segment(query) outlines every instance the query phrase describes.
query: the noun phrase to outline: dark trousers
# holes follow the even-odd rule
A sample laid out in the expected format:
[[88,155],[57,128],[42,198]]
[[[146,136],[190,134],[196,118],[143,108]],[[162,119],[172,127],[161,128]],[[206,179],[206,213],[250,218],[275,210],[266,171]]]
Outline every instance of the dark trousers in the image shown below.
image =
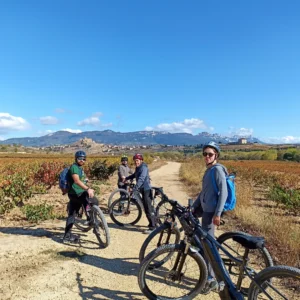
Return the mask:
[[[212,221],[214,214],[214,212],[203,212],[202,215],[202,220],[201,225],[202,223],[202,228],[206,231],[213,237],[215,237],[215,226]],[[215,277],[214,271],[213,270],[210,264],[206,258],[204,257],[207,263],[208,267],[208,275],[211,277]]]
[[[120,185],[122,184],[118,184],[118,188],[121,189],[123,189],[127,191],[128,187],[128,185],[126,184]],[[122,192],[120,192],[120,195],[122,199],[126,199],[127,196],[126,193]]]
[[83,192],[82,194],[78,195],[72,194],[68,194],[69,199],[68,208],[68,216],[66,221],[65,234],[66,234],[72,231],[71,230],[75,221],[75,214],[78,213],[78,212],[82,205],[84,205],[85,210],[86,208],[89,203],[92,203],[96,205],[99,205],[98,199],[96,197],[92,198],[89,198],[87,192]]
[[148,226],[150,229],[155,228],[156,222],[156,220],[154,208],[152,205],[152,190],[147,190],[141,189],[140,192],[142,196],[142,198],[139,197],[144,207],[145,213],[149,223]]

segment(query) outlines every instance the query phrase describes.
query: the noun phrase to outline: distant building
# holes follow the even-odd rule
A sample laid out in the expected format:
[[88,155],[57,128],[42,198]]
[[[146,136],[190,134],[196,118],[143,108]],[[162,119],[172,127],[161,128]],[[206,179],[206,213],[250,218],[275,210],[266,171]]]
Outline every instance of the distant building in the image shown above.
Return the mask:
[[238,139],[238,144],[247,144],[247,139],[245,138],[242,138]]

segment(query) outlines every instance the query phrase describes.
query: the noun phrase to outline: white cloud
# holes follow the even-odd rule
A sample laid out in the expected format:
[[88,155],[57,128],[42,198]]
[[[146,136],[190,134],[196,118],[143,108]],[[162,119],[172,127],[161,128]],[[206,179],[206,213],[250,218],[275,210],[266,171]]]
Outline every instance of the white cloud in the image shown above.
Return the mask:
[[82,131],[83,130],[75,129],[66,128],[64,129],[60,129],[63,131],[67,131],[71,133],[81,133]]
[[28,129],[30,126],[28,122],[24,119],[21,117],[12,116],[11,114],[7,113],[1,113],[0,111],[0,131],[1,133],[5,133],[13,131],[20,131]]
[[80,126],[85,126],[102,127],[111,127],[112,125],[112,123],[110,123],[102,124],[100,118],[103,114],[101,112],[97,112],[90,117],[78,122],[77,125]]
[[112,127],[113,123],[104,123],[106,124],[101,124],[102,129],[103,128],[107,128]]
[[150,131],[154,130],[155,131],[164,131],[172,133],[184,132],[185,133],[193,133],[193,130],[198,129],[212,130],[203,122],[205,121],[196,118],[192,118],[190,119],[186,119],[182,122],[164,123],[159,124],[153,127],[147,126],[144,130]]
[[50,116],[46,116],[44,117],[40,117],[39,119],[42,125],[54,125],[58,123],[58,119],[56,117]]
[[261,140],[267,143],[280,144],[293,144],[300,143],[300,137],[286,136],[284,137],[275,137],[265,138],[261,138]]
[[252,136],[253,134],[253,129],[249,128],[243,128],[243,127],[238,129],[232,127],[231,126],[229,135],[232,136],[233,136],[237,135],[235,136],[245,137]]

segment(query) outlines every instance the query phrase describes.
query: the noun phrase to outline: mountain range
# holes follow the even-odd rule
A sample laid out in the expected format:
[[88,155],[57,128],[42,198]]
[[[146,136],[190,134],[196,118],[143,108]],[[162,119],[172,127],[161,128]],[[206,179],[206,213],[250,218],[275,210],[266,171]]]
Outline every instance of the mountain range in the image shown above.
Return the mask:
[[[89,131],[78,133],[73,133],[66,131],[59,131],[39,137],[10,138],[6,140],[0,141],[0,144],[19,144],[25,146],[40,147],[44,147],[58,145],[66,145],[71,144],[83,138],[89,138],[98,143],[120,145],[155,145],[159,144],[168,145],[192,145],[203,144],[212,141],[225,144],[239,141],[238,140],[242,136],[236,136],[230,137],[222,136],[216,133],[212,134],[206,132],[202,132],[196,135],[188,133],[174,133],[154,131],[119,132],[117,132],[110,130],[106,130],[102,131]],[[264,143],[254,137],[250,136],[242,137],[247,139],[248,143]]]

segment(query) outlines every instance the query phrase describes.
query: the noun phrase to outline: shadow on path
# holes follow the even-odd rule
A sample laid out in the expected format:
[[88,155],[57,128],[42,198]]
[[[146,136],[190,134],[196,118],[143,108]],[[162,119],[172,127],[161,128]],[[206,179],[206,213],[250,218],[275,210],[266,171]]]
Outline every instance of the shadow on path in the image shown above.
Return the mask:
[[[137,276],[139,267],[140,265],[137,258],[106,258],[88,254],[83,253],[79,253],[76,251],[61,251],[57,253],[57,254],[66,258],[72,258],[77,260],[82,263],[89,265],[109,271],[117,274],[129,276]],[[131,262],[131,260],[137,261],[137,263]]]
[[[38,228],[32,228],[36,226],[30,227],[6,227],[0,228],[0,232],[5,233],[3,234],[20,235],[29,236],[41,238],[42,237],[46,237],[51,239],[57,243],[62,244],[64,243],[62,241],[64,233],[64,227]],[[79,247],[86,249],[97,249],[101,248],[97,241],[96,236],[93,235],[87,239],[87,234],[80,231],[75,228],[72,230],[79,238],[79,243],[73,244],[69,243],[64,245],[80,248]]]
[[[129,291],[112,290],[103,288],[95,287],[90,287],[82,285],[82,280],[79,273],[77,273],[76,279],[78,284],[79,292],[80,297],[81,296],[82,300],[91,300],[102,299],[123,300],[131,300],[144,298],[143,294],[141,293],[127,292]],[[139,296],[138,298],[134,296]]]

